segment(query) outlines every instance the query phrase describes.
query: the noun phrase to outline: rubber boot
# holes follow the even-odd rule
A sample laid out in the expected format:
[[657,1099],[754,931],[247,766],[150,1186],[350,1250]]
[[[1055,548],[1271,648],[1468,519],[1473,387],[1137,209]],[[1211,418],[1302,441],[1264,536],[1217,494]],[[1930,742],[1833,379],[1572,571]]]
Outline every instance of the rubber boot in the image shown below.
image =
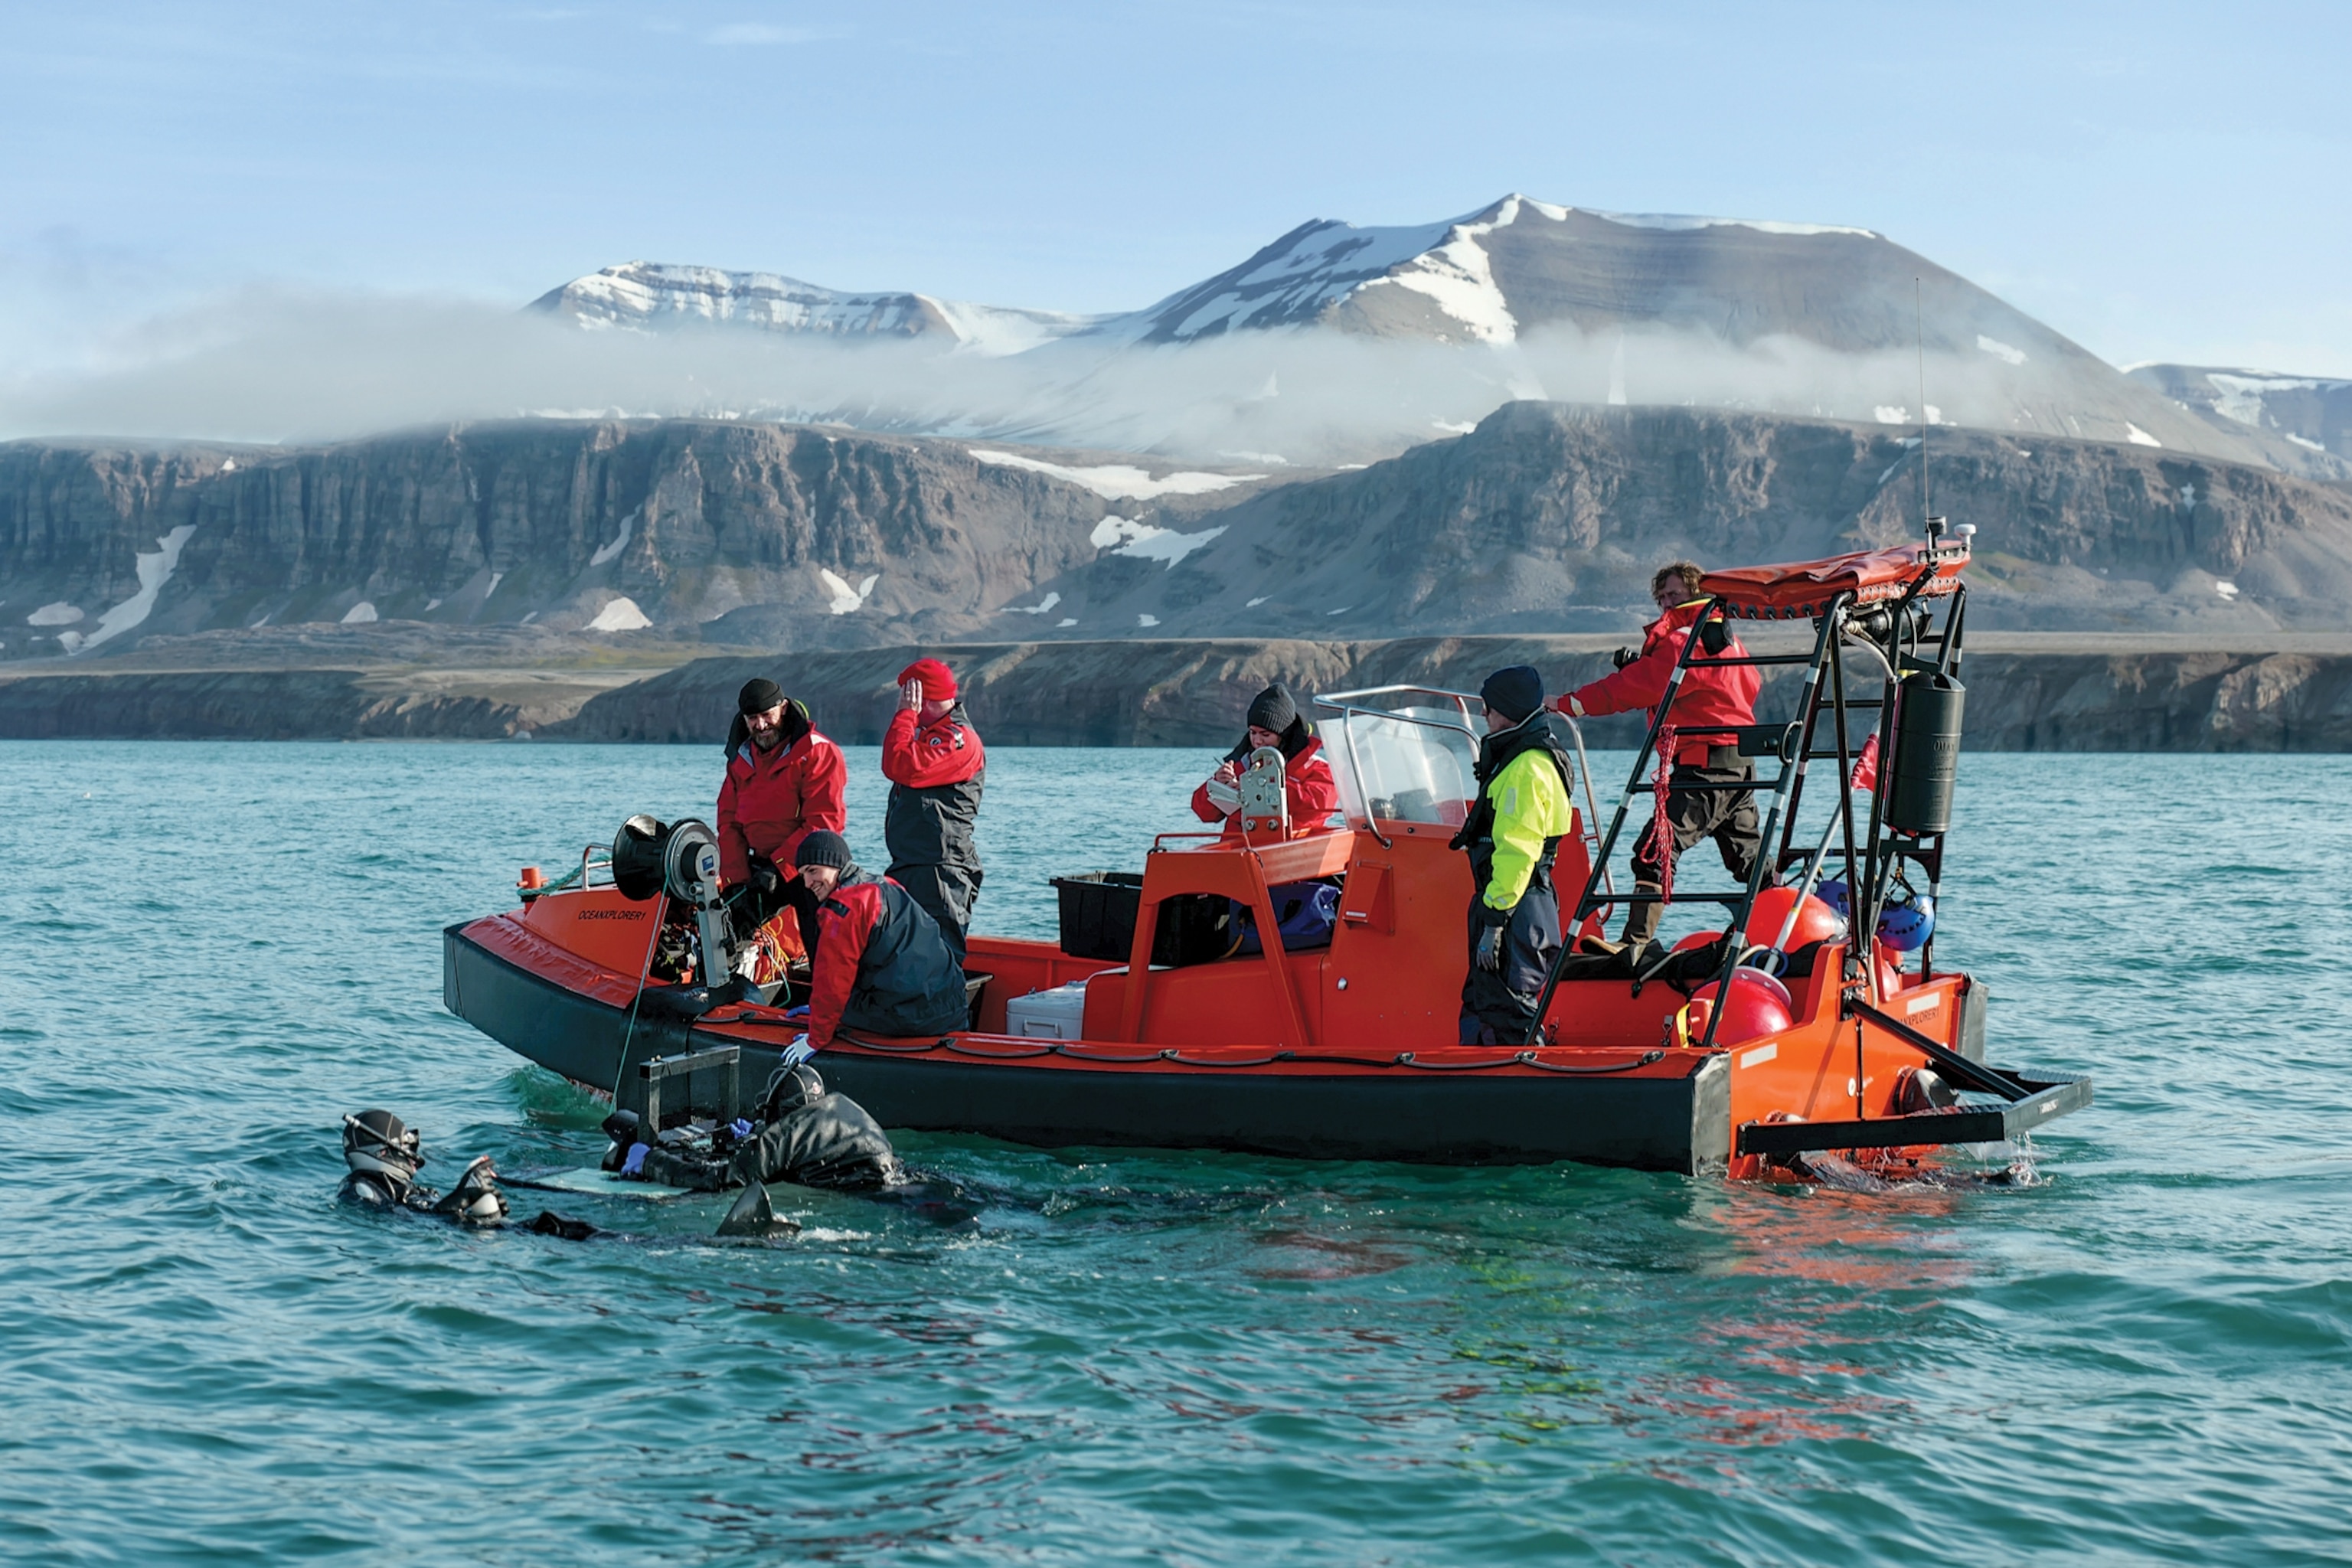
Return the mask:
[[[1622,939],[1624,945],[1631,946],[1654,941],[1663,918],[1664,905],[1658,901],[1635,901],[1629,909]],[[1636,894],[1658,895],[1664,889],[1658,883],[1637,879],[1633,885]]]

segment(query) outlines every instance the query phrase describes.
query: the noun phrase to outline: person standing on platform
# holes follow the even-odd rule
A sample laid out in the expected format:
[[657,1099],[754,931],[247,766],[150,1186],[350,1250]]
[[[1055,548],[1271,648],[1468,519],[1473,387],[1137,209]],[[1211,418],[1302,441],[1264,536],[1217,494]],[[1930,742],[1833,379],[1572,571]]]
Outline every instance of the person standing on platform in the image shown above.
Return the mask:
[[716,809],[721,884],[732,892],[738,934],[747,936],[789,908],[796,914],[790,931],[777,931],[789,956],[804,950],[814,934],[814,904],[793,871],[795,851],[809,833],[819,831],[840,832],[845,826],[846,763],[837,745],[815,730],[806,705],[788,699],[775,682],[761,677],[743,685],[727,743],[728,760]]
[[1541,677],[1531,666],[1496,670],[1481,687],[1488,727],[1475,771],[1479,796],[1451,847],[1468,850],[1475,889],[1468,910],[1469,965],[1463,991],[1460,1044],[1530,1044],[1538,1003],[1562,940],[1559,900],[1551,873],[1559,840],[1574,830],[1570,782],[1573,775],[1567,746],[1544,702]]
[[973,836],[984,784],[984,749],[960,700],[953,673],[940,660],[925,657],[899,672],[900,701],[882,742],[882,773],[891,783],[884,829],[890,859],[887,873],[932,918],[960,965],[966,957],[966,938],[983,875]]
[[1654,939],[1664,909],[1660,898],[1682,853],[1705,837],[1714,837],[1727,869],[1744,885],[1762,847],[1753,790],[1733,787],[1754,779],[1753,762],[1740,752],[1730,728],[1752,725],[1760,677],[1753,665],[1715,666],[1709,661],[1749,657],[1719,609],[1708,612],[1709,598],[1698,590],[1704,569],[1690,562],[1675,562],[1654,575],[1653,595],[1661,616],[1646,626],[1640,651],[1620,650],[1614,672],[1561,697],[1553,706],[1577,718],[1656,708],[1691,637],[1701,639],[1664,721],[1672,731],[1669,784],[1717,786],[1668,792],[1665,805],[1672,843],[1659,844],[1654,821],[1644,829],[1632,855],[1636,893],[1652,896],[1631,903],[1623,935],[1628,946]]

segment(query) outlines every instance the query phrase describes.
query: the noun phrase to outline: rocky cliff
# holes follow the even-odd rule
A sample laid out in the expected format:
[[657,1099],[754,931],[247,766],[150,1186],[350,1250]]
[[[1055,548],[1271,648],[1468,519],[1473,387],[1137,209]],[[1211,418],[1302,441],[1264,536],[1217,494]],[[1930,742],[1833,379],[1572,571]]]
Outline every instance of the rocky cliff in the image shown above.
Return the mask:
[[[1357,470],[1284,479],[1087,454],[727,422],[531,421],[446,428],[310,450],[0,445],[0,658],[116,652],[156,637],[313,624],[412,622],[427,630],[531,626],[628,647],[682,638],[789,650],[1027,637],[1343,637],[1616,630],[1645,599],[1649,571],[1676,554],[1713,563],[1799,559],[1910,537],[1918,527],[1918,437],[1890,426],[1691,410],[1522,403],[1504,406],[1470,432]],[[2352,584],[2352,489],[2138,445],[2023,438],[1937,428],[1927,447],[1935,510],[1977,527],[1979,626],[2229,632],[2343,626]]]
[[[614,635],[697,626],[756,605],[803,647],[968,631],[1034,585],[1097,556],[1092,536],[1112,507],[1105,494],[1034,465],[982,461],[962,443],[904,440],[745,422],[529,421],[404,434],[313,450],[198,447],[151,449],[15,442],[0,447],[0,658],[125,645],[142,636],[300,622],[410,619],[447,626],[531,622]],[[1149,489],[1149,468],[1124,468]]]
[[[1193,551],[1163,568],[1130,559],[1096,559],[1048,584],[1073,635],[1256,636],[1584,630],[1621,626],[1659,561],[1684,554],[1706,563],[1801,560],[1916,537],[1921,504],[1918,437],[1884,426],[1710,412],[1523,403],[1506,405],[1469,433],[1360,470],[1269,489],[1196,521]],[[1935,510],[1977,526],[1977,626],[2139,631],[2344,626],[2352,584],[2352,490],[2137,445],[2020,438],[1937,428],[1928,438],[1929,492]]]

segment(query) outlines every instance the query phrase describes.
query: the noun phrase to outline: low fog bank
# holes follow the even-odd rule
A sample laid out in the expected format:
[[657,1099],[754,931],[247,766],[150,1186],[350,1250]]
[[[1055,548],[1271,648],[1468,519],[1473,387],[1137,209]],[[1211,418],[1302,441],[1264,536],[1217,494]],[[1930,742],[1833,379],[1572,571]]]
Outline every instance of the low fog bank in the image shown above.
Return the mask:
[[[845,342],[713,330],[649,333],[585,331],[566,321],[478,303],[425,298],[252,290],[142,324],[75,367],[0,375],[0,437],[315,443],[437,422],[531,416],[688,416],[845,423],[861,428],[1149,452],[1185,458],[1319,467],[1373,458],[1469,426],[1508,400],[1696,405],[1893,424],[1919,421],[1920,364],[1910,353],[1844,354],[1786,337],[1738,348],[1687,330],[1538,331],[1504,348],[1354,336],[1316,328],[1250,332],[1175,347],[1123,347],[1079,338],[1007,359],[949,353],[915,342]],[[2071,417],[2100,410],[2105,392],[2078,365],[2018,366],[1988,354],[1940,354],[1927,360],[1927,408],[1937,422],[2065,435],[2120,435],[2067,426]]]

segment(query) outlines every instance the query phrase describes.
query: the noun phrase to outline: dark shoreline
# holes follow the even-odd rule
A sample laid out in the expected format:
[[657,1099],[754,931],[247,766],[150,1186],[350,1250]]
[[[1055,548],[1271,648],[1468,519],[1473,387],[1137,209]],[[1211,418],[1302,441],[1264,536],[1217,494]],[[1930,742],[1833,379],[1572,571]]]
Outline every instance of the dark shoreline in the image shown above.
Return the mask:
[[[724,734],[736,689],[753,674],[772,675],[812,706],[822,728],[843,744],[877,743],[894,705],[896,672],[919,650],[898,647],[696,659],[666,670],[390,667],[184,670],[22,666],[0,674],[0,739],[500,740],[522,737],[591,742],[713,743]],[[1486,671],[1513,662],[1537,665],[1554,691],[1590,680],[1608,668],[1607,639],[1586,636],[1427,637],[1369,641],[1223,639],[928,646],[957,668],[974,721],[998,744],[1108,746],[1223,744],[1235,732],[1251,693],[1276,679],[1303,693],[1402,683],[1474,690]],[[2085,637],[2071,648],[1973,651],[1966,662],[1969,743],[1977,750],[2036,751],[2336,752],[2352,751],[2352,653],[2163,648],[2110,652]],[[1597,746],[1633,744],[1633,721],[1591,721],[1586,735]],[[1777,710],[1769,685],[1760,710]]]

